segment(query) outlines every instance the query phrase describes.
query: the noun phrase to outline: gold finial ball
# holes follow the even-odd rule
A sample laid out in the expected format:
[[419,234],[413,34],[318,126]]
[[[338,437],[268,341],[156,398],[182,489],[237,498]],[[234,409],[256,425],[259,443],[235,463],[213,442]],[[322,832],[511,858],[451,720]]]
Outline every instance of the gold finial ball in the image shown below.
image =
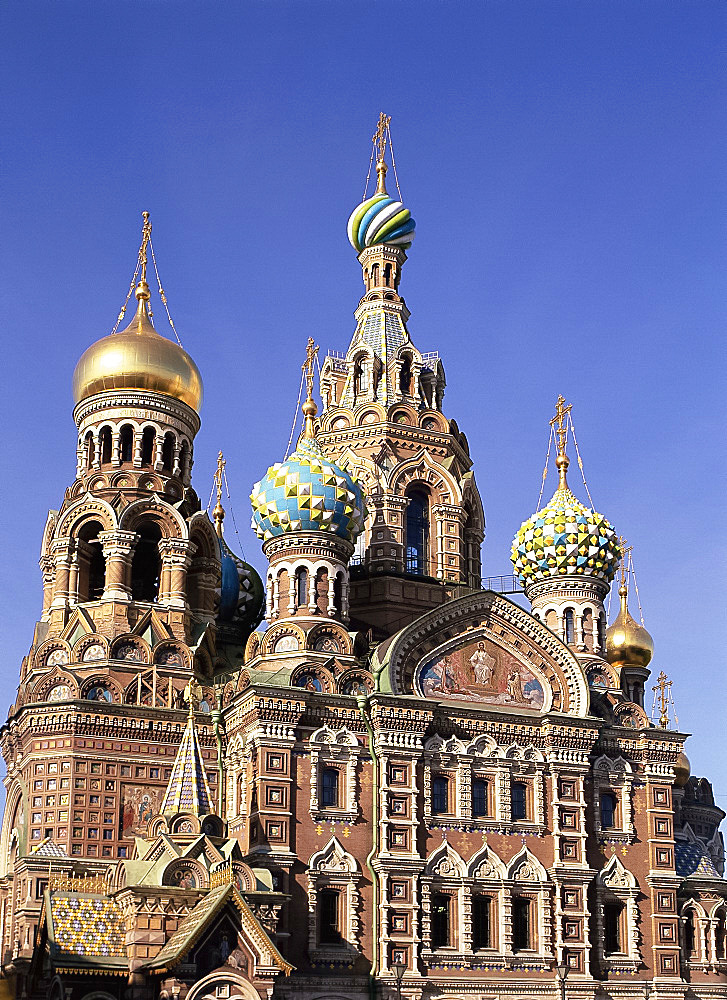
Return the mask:
[[683,750],[679,755],[674,765],[674,772],[675,774],[674,783],[676,787],[683,788],[688,781],[691,773],[691,767],[690,762]]
[[302,407],[302,411],[305,416],[309,416],[314,417],[317,413],[317,406],[313,400],[308,400],[303,403]]
[[606,631],[606,658],[608,662],[618,667],[625,665],[647,667],[652,658],[653,654],[653,640],[646,628],[636,622],[630,614],[625,602],[626,590],[622,587],[619,591],[622,601],[621,610],[613,623]]

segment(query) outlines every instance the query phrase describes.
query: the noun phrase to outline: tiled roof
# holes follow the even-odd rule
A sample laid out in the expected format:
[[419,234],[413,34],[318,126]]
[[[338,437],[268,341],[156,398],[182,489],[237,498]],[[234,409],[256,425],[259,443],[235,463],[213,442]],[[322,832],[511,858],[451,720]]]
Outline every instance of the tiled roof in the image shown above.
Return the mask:
[[161,809],[162,814],[169,815],[186,812],[199,816],[211,813],[211,796],[204,768],[202,755],[194,723],[194,716],[190,715],[173,767],[172,772],[164,797]]
[[30,854],[36,856],[67,859],[69,856],[63,847],[58,846],[51,838],[47,838],[31,849]]
[[156,956],[145,963],[148,968],[168,969],[182,959],[214,917],[221,909],[232,892],[233,887],[230,882],[212,890],[191,910]]
[[694,875],[710,878],[721,878],[709,856],[704,852],[704,848],[699,843],[681,843],[677,842],[675,846],[675,866],[677,874],[683,877]]
[[97,895],[68,894],[52,893],[50,897],[52,956],[56,961],[70,960],[74,963],[80,960],[83,964],[95,959],[126,959],[125,938],[125,923],[121,908],[115,900]]

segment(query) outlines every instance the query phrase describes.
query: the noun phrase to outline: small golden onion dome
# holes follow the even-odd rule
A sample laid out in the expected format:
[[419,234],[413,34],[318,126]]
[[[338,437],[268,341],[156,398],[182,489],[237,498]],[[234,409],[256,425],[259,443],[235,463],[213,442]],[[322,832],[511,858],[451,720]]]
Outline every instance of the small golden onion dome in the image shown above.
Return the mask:
[[203,392],[201,375],[193,359],[177,344],[161,335],[155,330],[148,312],[149,286],[144,279],[138,283],[135,294],[138,302],[137,312],[131,322],[124,330],[108,335],[90,346],[81,357],[75,369],[73,379],[73,392],[75,404],[95,394],[111,390],[122,389],[148,390],[165,394],[183,402],[199,413],[201,407]]
[[621,667],[625,665],[647,667],[653,655],[653,640],[648,631],[633,619],[628,610],[626,585],[622,585],[619,589],[621,604],[619,614],[613,623],[606,631],[606,658],[610,664]]
[[674,783],[678,788],[683,788],[689,779],[691,772],[691,767],[690,762],[683,750],[679,755],[674,765],[674,772],[675,774]]

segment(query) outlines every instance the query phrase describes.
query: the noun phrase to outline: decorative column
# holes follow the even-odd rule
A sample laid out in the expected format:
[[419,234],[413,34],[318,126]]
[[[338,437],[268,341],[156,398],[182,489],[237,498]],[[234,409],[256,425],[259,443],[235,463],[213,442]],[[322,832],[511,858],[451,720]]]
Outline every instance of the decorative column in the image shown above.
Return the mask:
[[122,600],[127,601],[131,599],[130,584],[130,571],[132,552],[138,536],[132,531],[113,530],[100,533],[98,537],[101,543],[106,564],[104,593],[103,600]]
[[53,599],[53,587],[55,576],[55,564],[52,556],[44,556],[39,560],[43,581],[43,604],[41,620],[46,620],[48,611]]
[[133,444],[133,468],[141,468],[142,464],[142,448],[143,430],[135,430]]
[[76,539],[75,547],[71,563],[68,588],[72,604],[82,600],[81,591],[81,582],[88,579],[91,561],[92,549],[90,545],[81,539]]
[[121,463],[121,440],[120,429],[117,427],[114,432],[112,438],[112,448],[111,463],[113,467],[119,467]]
[[68,606],[70,595],[69,587],[71,564],[74,548],[74,540],[68,537],[55,540],[51,545],[51,552],[55,565],[55,583],[53,597],[50,607],[61,608]]
[[191,563],[191,558],[195,547],[189,540],[174,538],[167,538],[159,541],[158,546],[162,561],[162,567],[163,581],[166,572],[167,578],[164,591],[160,592],[160,601],[171,607],[182,609],[187,609],[187,571]]

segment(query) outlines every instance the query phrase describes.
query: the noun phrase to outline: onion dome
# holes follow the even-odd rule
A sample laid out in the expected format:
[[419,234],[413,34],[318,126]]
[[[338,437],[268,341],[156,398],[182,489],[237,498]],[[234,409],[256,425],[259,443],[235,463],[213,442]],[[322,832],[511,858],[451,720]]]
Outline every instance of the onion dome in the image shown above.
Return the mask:
[[308,396],[302,407],[305,418],[304,429],[293,454],[283,462],[274,464],[254,487],[250,496],[253,510],[252,528],[263,541],[292,532],[305,531],[325,531],[353,542],[362,528],[365,515],[365,506],[361,489],[349,473],[325,456],[315,436],[313,419],[318,411],[312,397],[312,338],[309,342],[308,377]]
[[648,631],[632,617],[628,609],[627,592],[625,581],[618,590],[621,603],[619,612],[613,623],[606,631],[606,659],[615,666],[634,666],[647,667],[653,655],[653,640]]
[[682,751],[678,756],[674,766],[674,783],[676,787],[683,788],[688,782],[691,772],[691,767],[690,762],[686,754]]
[[146,248],[152,231],[147,212],[145,218],[143,241],[140,252],[141,278],[136,287],[137,311],[130,324],[123,330],[110,334],[91,345],[82,355],[76,366],[73,377],[74,405],[97,393],[120,389],[144,390],[161,393],[179,400],[198,412],[201,407],[203,392],[201,375],[193,359],[176,343],[160,335],[154,327],[149,312],[150,291],[146,280]]
[[414,238],[415,223],[410,212],[402,203],[390,197],[386,191],[385,180],[387,169],[385,158],[386,143],[390,140],[389,125],[390,117],[380,114],[379,125],[373,139],[374,143],[378,145],[377,175],[378,179],[376,192],[373,197],[366,199],[356,207],[349,217],[347,230],[349,242],[358,253],[369,247],[382,244],[396,246],[407,250]]
[[558,487],[550,501],[522,524],[512,543],[511,558],[516,575],[524,586],[559,576],[586,576],[610,583],[616,573],[621,555],[621,548],[615,530],[605,517],[581,503],[568,488],[566,476],[569,460],[565,454],[566,418],[569,410],[562,396],[558,400],[555,419],[550,423],[555,424],[558,438],[558,454],[556,460],[559,476]]

